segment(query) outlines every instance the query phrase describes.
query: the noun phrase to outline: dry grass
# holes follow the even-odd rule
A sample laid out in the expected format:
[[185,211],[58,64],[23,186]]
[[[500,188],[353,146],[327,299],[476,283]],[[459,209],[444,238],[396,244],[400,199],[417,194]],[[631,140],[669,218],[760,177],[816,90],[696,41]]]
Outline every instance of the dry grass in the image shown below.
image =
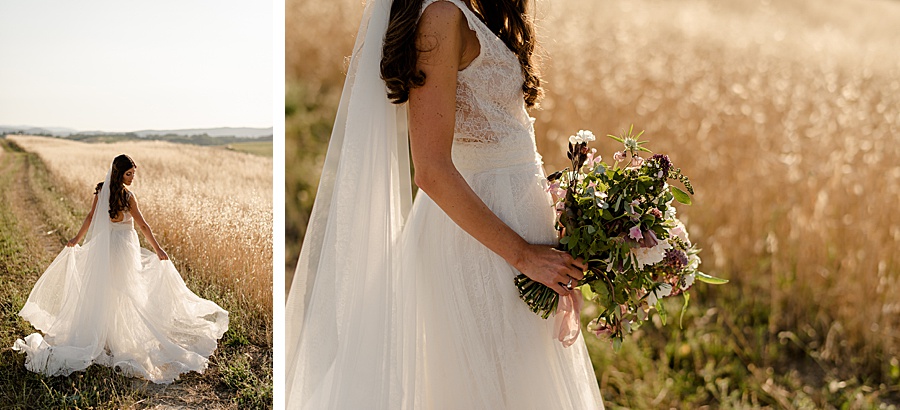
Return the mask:
[[900,264],[894,255],[900,247],[900,215],[890,211],[900,196],[900,61],[894,41],[899,35],[900,3],[883,1],[757,2],[731,0],[723,2],[614,1],[540,4],[546,15],[540,23],[550,61],[546,68],[548,92],[542,111],[536,112],[539,144],[548,161],[561,166],[560,139],[580,127],[611,133],[634,123],[648,131],[652,149],[669,154],[693,179],[698,190],[695,207],[685,209],[689,225],[706,250],[706,269],[731,279],[744,293],[762,295],[773,307],[769,332],[791,331],[821,358],[856,369],[881,372],[900,350],[900,304],[893,296],[900,292]]
[[125,152],[135,160],[139,169],[131,190],[136,194],[142,212],[160,243],[174,258],[186,261],[192,270],[207,275],[204,280],[233,293],[242,307],[271,319],[272,259],[272,159],[213,148],[157,142],[130,141],[107,144],[89,144],[53,138],[10,136],[8,138],[28,151],[37,153],[58,181],[58,185],[68,197],[82,200],[85,212],[90,205],[94,185],[103,179],[113,157]]
[[[704,270],[733,280],[727,287],[697,288],[685,330],[649,331],[617,357],[591,346],[604,394],[613,403],[638,407],[692,406],[829,408],[843,404],[855,409],[897,400],[900,372],[900,268],[900,213],[894,211],[900,192],[900,57],[895,44],[900,35],[900,2],[884,0],[687,0],[675,2],[659,0],[575,0],[564,2],[539,1],[536,8],[546,93],[541,110],[534,111],[539,148],[550,170],[564,165],[564,138],[580,128],[613,134],[633,123],[649,137],[651,150],[666,153],[691,177],[698,192],[693,206],[681,209],[693,236],[704,248]],[[336,89],[340,88],[343,57],[350,53],[360,8],[358,0],[326,3],[288,0],[288,101],[307,108],[287,117],[290,142],[299,138],[301,152],[320,152],[322,147],[310,146],[325,133],[314,126],[333,114]],[[316,184],[293,193],[288,167],[289,217],[293,198],[309,198]],[[310,40],[320,31],[333,40],[326,48]],[[607,158],[617,146],[601,140],[597,146]],[[322,159],[318,154],[308,158],[307,167]],[[651,356],[653,363],[636,359],[634,355]],[[301,178],[316,181],[307,171]]]

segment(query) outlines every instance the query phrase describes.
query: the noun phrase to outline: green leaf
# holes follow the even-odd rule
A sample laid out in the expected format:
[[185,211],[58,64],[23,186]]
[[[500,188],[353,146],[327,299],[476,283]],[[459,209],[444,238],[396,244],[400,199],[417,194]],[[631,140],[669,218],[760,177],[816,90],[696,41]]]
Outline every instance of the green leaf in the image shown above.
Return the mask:
[[679,329],[683,329],[682,323],[683,319],[684,316],[688,307],[689,300],[690,298],[689,293],[683,293],[684,301],[679,319]]
[[559,243],[564,245],[569,243],[570,240],[570,236],[565,236],[559,240]]
[[679,202],[686,205],[691,205],[692,202],[689,195],[680,189],[674,186],[670,186],[675,199]]
[[623,341],[621,337],[614,337],[613,340],[613,344],[614,352],[617,353],[621,350],[622,345]]
[[579,287],[581,291],[585,300],[587,301],[591,301],[592,300],[597,296],[593,291],[590,285],[591,284],[585,284]]
[[702,272],[698,271],[697,270],[696,275],[697,279],[705,283],[712,284],[724,284],[729,282],[729,280],[723,279],[708,275]]
[[604,300],[608,300],[609,298],[609,289],[608,289],[606,284],[601,282],[600,282],[599,286],[593,289],[596,293],[598,295]]
[[663,326],[665,326],[667,322],[667,312],[664,307],[662,302],[662,298],[661,298],[657,300],[656,306],[655,306],[658,311],[661,322]]

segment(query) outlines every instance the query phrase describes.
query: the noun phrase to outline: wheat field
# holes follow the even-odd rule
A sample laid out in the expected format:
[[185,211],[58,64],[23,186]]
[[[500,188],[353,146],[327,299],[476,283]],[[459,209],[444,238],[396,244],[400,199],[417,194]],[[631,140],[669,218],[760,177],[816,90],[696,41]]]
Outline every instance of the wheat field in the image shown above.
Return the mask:
[[900,246],[900,215],[890,211],[900,196],[900,60],[895,43],[900,33],[900,3],[887,1],[757,2],[732,0],[721,2],[576,2],[578,10],[557,3],[544,5],[549,11],[542,24],[550,59],[546,67],[548,95],[537,116],[542,152],[559,151],[562,138],[578,126],[612,133],[633,122],[648,132],[651,148],[669,154],[699,186],[694,208],[685,209],[690,229],[699,236],[706,251],[706,269],[729,278],[746,293],[766,293],[777,317],[772,330],[789,329],[802,339],[822,339],[821,357],[842,362],[878,357],[886,364],[900,355],[900,302],[893,297],[900,291],[900,262],[894,257]]
[[95,185],[103,179],[114,157],[123,153],[128,154],[137,164],[137,173],[130,190],[135,193],[140,209],[162,247],[175,259],[184,261],[190,269],[205,275],[204,280],[234,295],[241,305],[262,316],[271,318],[272,300],[272,159],[216,148],[176,144],[154,141],[136,141],[90,144],[61,139],[11,135],[7,137],[27,151],[36,153],[44,162],[65,195],[81,202],[84,214],[89,210]]
[[[692,235],[703,249],[703,271],[732,280],[727,286],[695,288],[684,331],[672,326],[639,330],[632,345],[616,356],[602,343],[589,342],[602,390],[609,403],[638,408],[694,407],[704,405],[729,408],[876,408],[900,404],[900,314],[900,214],[895,210],[900,194],[900,2],[888,0],[635,0],[537,1],[535,5],[545,96],[540,108],[533,111],[538,147],[550,172],[565,166],[564,146],[567,136],[582,128],[613,135],[632,124],[645,131],[649,149],[666,154],[690,177],[697,192],[692,206],[679,209]],[[321,129],[333,116],[346,56],[350,53],[361,8],[359,1],[314,2],[287,1],[287,99],[298,111],[288,111],[288,217],[297,206],[295,223],[288,219],[288,265],[296,255],[289,249],[301,240],[316,177],[307,174],[321,164],[328,129]],[[619,148],[609,139],[594,144],[606,158]],[[291,173],[291,157],[303,170],[304,176]],[[334,40],[324,48],[311,32]]]

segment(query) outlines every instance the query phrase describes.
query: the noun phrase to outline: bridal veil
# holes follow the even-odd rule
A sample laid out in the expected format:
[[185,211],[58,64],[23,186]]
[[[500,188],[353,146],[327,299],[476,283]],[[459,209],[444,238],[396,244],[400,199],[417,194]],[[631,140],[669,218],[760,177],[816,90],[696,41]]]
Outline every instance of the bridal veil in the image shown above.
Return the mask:
[[390,14],[391,0],[367,0],[347,74],[314,205],[286,306],[287,404],[289,409],[347,408],[392,409],[411,408],[412,404],[406,401],[414,390],[416,345],[415,284],[411,278],[400,279],[401,230],[411,205],[411,188],[405,105],[394,105],[388,99],[385,85],[380,76],[382,45]]

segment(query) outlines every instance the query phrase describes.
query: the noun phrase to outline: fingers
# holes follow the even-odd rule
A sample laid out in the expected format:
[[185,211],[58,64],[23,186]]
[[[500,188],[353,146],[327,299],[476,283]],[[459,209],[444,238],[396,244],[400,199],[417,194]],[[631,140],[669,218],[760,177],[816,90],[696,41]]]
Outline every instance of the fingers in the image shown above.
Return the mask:
[[578,280],[571,276],[567,274],[560,274],[557,278],[557,284],[559,285],[568,292],[578,285]]
[[579,281],[584,278],[584,272],[580,269],[573,269],[569,271],[568,276],[572,277],[573,278],[577,281]]
[[562,286],[558,283],[554,283],[556,284],[545,284],[549,287],[559,295],[561,296],[565,296],[569,294],[571,292],[566,287]]
[[560,255],[564,258],[563,263],[567,265],[570,269],[567,270],[566,274],[577,280],[580,280],[584,278],[584,271],[588,270],[588,265],[583,258],[574,258],[571,254],[562,251],[558,251]]
[[573,265],[577,267],[581,272],[588,270],[588,265],[584,260],[583,258],[576,258],[578,259],[573,259]]
[[575,279],[576,280],[580,280],[584,278],[584,273],[587,269],[587,265],[581,258],[575,259],[570,254],[565,254],[567,259],[566,261],[568,265],[565,274]]

